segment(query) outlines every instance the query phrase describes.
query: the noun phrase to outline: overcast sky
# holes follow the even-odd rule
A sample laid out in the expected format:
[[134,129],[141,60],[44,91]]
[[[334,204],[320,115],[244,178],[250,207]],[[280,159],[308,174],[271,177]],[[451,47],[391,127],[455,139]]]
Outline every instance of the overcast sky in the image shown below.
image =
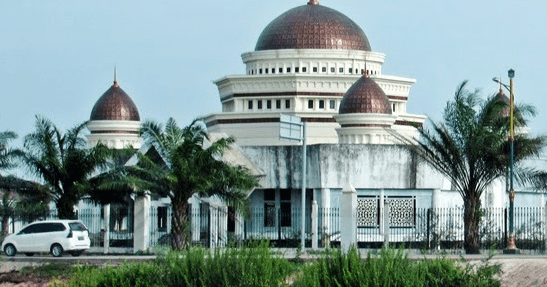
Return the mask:
[[[220,111],[218,91],[212,81],[230,74],[243,74],[245,70],[240,55],[253,50],[260,34],[267,24],[287,10],[305,4],[308,0],[273,0],[269,1],[243,0],[230,1],[210,0],[195,1],[165,0],[155,1],[121,0],[66,1],[56,0],[18,0],[0,2],[0,130],[13,130],[22,137],[34,129],[34,115],[40,114],[49,118],[63,130],[88,119],[94,103],[112,85],[114,65],[117,67],[118,82],[137,104],[142,119],[151,119],[163,122],[172,115],[183,127],[196,117]],[[539,114],[531,123],[533,133],[547,133],[546,80],[547,54],[547,0],[466,0],[454,1],[420,0],[407,1],[399,0],[319,0],[320,4],[344,13],[359,25],[368,37],[373,50],[387,54],[383,74],[415,78],[417,82],[410,91],[408,112],[427,115],[436,120],[441,120],[441,112],[461,81],[468,79],[471,88],[481,88],[485,96],[495,93],[499,87],[490,79],[501,76],[507,81],[507,69],[516,69],[515,88],[516,101],[536,105]]]

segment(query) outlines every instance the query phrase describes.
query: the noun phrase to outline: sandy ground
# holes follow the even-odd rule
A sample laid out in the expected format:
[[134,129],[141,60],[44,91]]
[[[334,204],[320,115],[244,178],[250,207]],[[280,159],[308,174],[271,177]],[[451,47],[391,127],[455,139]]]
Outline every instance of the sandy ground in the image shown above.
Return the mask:
[[524,259],[520,258],[518,259],[492,259],[492,263],[500,263],[502,266],[501,282],[502,286],[547,286],[547,258],[541,259]]
[[[502,272],[500,279],[502,286],[517,286],[521,287],[534,286],[543,286],[547,287],[547,257],[541,258],[533,258],[529,259],[519,256],[519,258],[511,259],[512,258],[495,259],[491,259],[491,264],[501,264],[502,268]],[[37,263],[27,262],[1,262],[0,267],[0,272],[8,272],[12,270],[18,270],[22,267]],[[0,287],[5,286],[32,287],[37,287],[48,286],[48,283],[21,283],[17,284],[7,283],[2,283]]]

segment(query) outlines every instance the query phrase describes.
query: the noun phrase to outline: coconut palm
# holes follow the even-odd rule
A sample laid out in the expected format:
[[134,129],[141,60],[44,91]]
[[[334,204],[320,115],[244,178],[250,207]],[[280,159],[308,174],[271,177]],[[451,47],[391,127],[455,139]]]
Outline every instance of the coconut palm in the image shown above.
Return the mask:
[[[146,147],[151,147],[146,154],[140,154],[138,163],[134,166],[128,167],[112,172],[112,174],[123,174],[119,181],[114,181],[110,187],[130,186],[136,191],[141,192],[148,191],[157,196],[170,198],[173,209],[171,243],[173,249],[182,249],[187,247],[190,242],[189,217],[189,205],[188,200],[195,194],[202,196],[216,196],[229,205],[241,210],[246,204],[246,192],[256,187],[258,183],[257,179],[250,174],[246,168],[239,166],[231,166],[222,160],[222,155],[234,141],[230,138],[223,138],[213,142],[207,147],[203,146],[209,139],[202,121],[194,120],[189,126],[182,128],[178,127],[174,119],[170,118],[167,122],[164,129],[160,124],[150,121],[144,122],[141,132]],[[123,169],[123,173],[118,172]]]
[[86,141],[82,134],[86,126],[85,122],[70,129],[64,134],[49,120],[43,117],[37,116],[35,126],[36,130],[32,133],[25,136],[24,141],[24,154],[21,158],[31,174],[43,180],[56,205],[58,212],[58,217],[62,219],[74,219],[76,215],[73,208],[90,189],[88,178],[99,168],[105,165],[109,154],[109,149],[100,143],[91,149],[86,148]]
[[[496,180],[505,177],[507,173],[509,146],[508,140],[509,128],[509,117],[503,115],[508,103],[493,97],[482,102],[478,90],[471,92],[466,89],[466,81],[458,87],[453,101],[449,101],[444,111],[444,122],[431,122],[431,129],[420,128],[420,137],[417,142],[407,141],[421,157],[425,161],[451,181],[452,185],[461,195],[464,205],[464,247],[467,253],[478,253],[480,246],[479,228],[481,203],[480,198],[486,188]],[[541,137],[530,137],[524,133],[516,133],[514,140],[515,151],[514,156],[515,168],[518,169],[523,160],[539,154],[545,139]],[[529,106],[519,106],[515,111],[516,126],[522,127],[526,124],[525,115],[534,115],[534,109]],[[521,180],[528,176],[523,168],[519,173]]]

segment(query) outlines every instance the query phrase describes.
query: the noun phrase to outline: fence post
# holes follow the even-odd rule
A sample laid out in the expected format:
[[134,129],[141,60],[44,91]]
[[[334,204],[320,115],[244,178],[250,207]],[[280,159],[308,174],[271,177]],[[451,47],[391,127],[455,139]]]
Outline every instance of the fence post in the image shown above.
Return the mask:
[[389,216],[390,218],[390,205],[388,204],[384,206],[384,219],[383,217],[384,225],[384,245],[385,247],[389,247],[389,243],[390,227]]
[[145,251],[149,247],[150,237],[150,195],[146,194],[143,196],[139,196],[135,199],[134,208],[134,230],[133,234],[134,252],[141,251]]
[[110,233],[109,235],[110,227],[110,204],[107,204],[103,206],[104,210],[104,233],[103,242],[104,254],[107,254],[109,250],[109,245]]
[[355,246],[357,242],[357,224],[356,219],[357,197],[356,190],[350,183],[344,188],[340,197],[340,219],[341,249],[344,251],[348,251],[351,246]]
[[385,212],[384,208],[385,204],[384,193],[384,189],[382,189],[380,190],[379,199],[379,212],[378,216],[379,222],[379,231],[380,235],[382,235],[384,231],[384,227],[385,223],[384,218],[384,212]]
[[545,249],[546,251],[544,252],[547,252],[547,203],[546,201],[544,208],[544,233]]
[[318,249],[318,206],[317,201],[314,200],[312,203],[312,210],[311,214],[312,224],[311,223],[312,229],[312,248],[313,250]]
[[427,211],[427,221],[426,225],[427,233],[427,246],[429,250],[431,248],[430,239],[430,235],[431,217],[431,213],[432,211],[430,207]]

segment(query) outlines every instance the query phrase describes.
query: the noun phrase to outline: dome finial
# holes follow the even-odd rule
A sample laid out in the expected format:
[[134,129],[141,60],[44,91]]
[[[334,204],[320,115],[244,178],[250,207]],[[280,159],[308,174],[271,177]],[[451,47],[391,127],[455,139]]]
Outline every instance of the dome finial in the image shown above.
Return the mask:
[[306,4],[311,5],[319,5],[319,4],[318,0],[308,0],[310,1]]
[[117,80],[116,67],[116,66],[114,68],[114,79],[113,86],[117,86],[116,87],[118,86]]

